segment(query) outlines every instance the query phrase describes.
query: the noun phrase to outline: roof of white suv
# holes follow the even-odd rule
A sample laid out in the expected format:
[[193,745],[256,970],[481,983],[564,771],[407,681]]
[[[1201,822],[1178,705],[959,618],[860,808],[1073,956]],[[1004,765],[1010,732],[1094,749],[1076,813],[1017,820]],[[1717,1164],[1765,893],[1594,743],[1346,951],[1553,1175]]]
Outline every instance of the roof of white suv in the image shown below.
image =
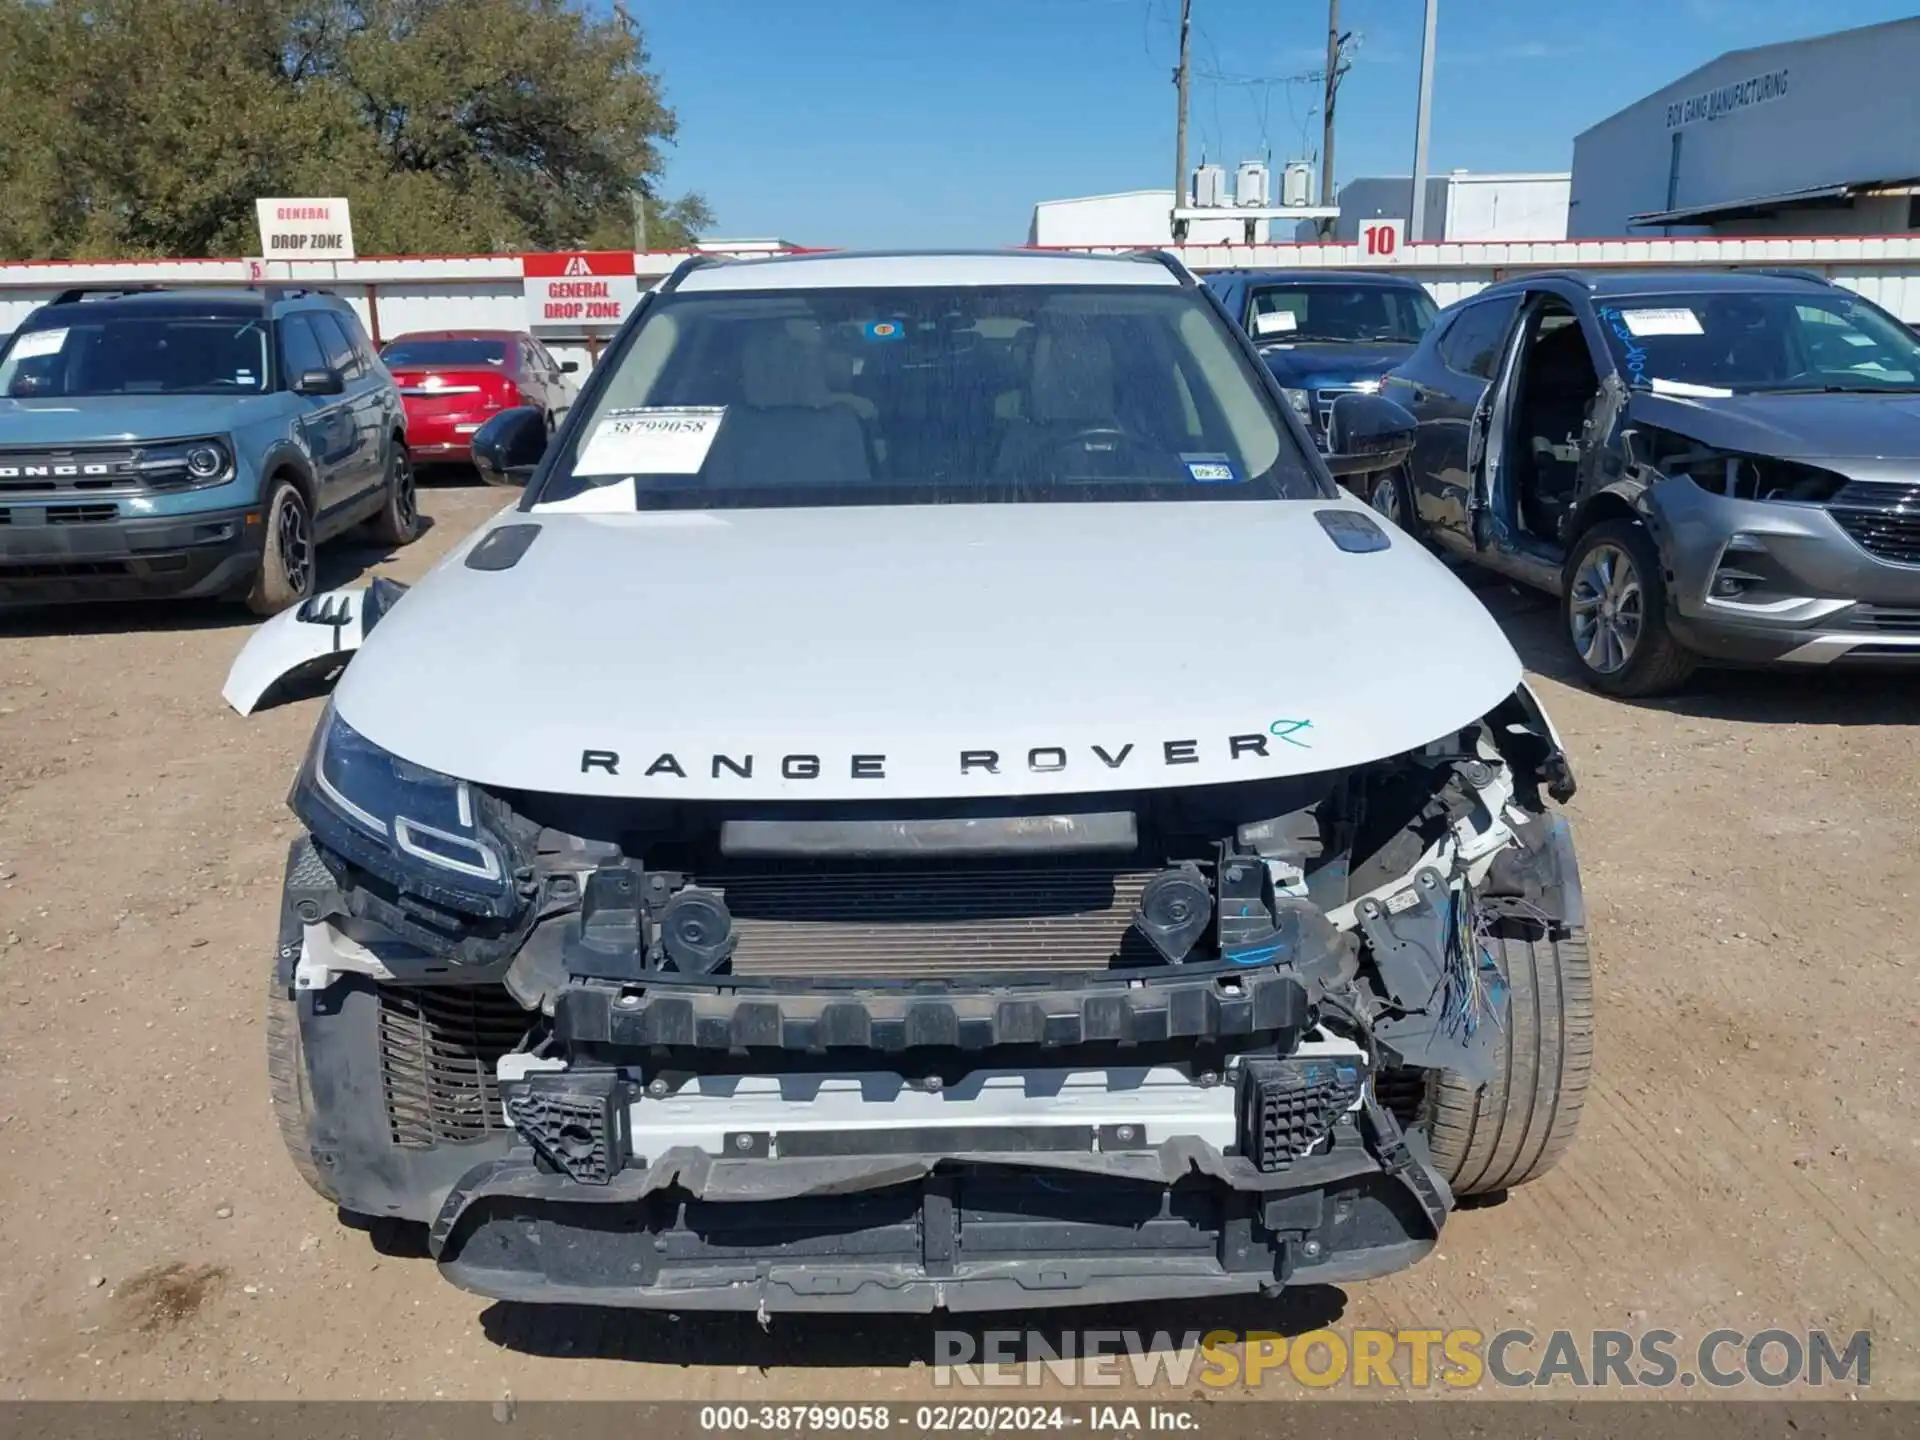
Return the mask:
[[1164,261],[1145,255],[1101,257],[1040,252],[989,251],[925,253],[830,253],[791,255],[706,265],[685,273],[676,289],[682,292],[727,292],[800,289],[1027,285],[1178,286],[1183,278]]

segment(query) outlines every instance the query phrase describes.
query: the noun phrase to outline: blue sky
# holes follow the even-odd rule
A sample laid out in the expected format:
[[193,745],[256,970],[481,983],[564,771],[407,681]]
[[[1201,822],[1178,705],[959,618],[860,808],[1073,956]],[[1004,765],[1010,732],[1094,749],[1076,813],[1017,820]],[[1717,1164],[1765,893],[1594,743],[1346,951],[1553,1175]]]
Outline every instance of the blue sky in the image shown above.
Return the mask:
[[[847,246],[991,245],[1023,242],[1034,201],[1172,184],[1177,0],[632,0],[682,128],[669,156],[668,191],[701,190],[717,213],[716,236]],[[1574,134],[1725,51],[1898,18],[1914,7],[1889,0],[1540,0],[1441,0],[1430,163],[1434,171],[1568,169]],[[1409,172],[1424,0],[1342,0],[1342,24],[1359,38],[1356,62],[1338,94],[1336,178]],[[1324,63],[1325,0],[1193,0],[1195,75],[1279,78],[1310,72]],[[1196,79],[1190,117],[1190,154],[1232,163],[1271,151],[1274,164],[1318,154],[1318,86],[1226,83]]]

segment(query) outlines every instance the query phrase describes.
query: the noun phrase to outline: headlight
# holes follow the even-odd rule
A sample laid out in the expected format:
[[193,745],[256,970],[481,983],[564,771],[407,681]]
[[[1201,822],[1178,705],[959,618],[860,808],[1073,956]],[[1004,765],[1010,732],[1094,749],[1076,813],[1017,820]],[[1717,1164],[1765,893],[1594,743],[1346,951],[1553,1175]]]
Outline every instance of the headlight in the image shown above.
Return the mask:
[[1291,407],[1304,420],[1311,418],[1311,398],[1309,390],[1283,387],[1283,393]]
[[389,754],[349,726],[329,705],[318,729],[310,756],[294,795],[294,810],[322,842],[403,887],[416,878],[461,892],[505,898],[511,887],[502,844],[481,825],[477,795],[467,783]]
[[217,444],[205,443],[188,448],[185,457],[186,467],[193,477],[200,480],[212,479],[224,473],[228,464],[225,452]]
[[181,440],[141,446],[135,462],[135,470],[146,485],[153,489],[196,488],[226,482],[234,473],[231,447],[220,438]]

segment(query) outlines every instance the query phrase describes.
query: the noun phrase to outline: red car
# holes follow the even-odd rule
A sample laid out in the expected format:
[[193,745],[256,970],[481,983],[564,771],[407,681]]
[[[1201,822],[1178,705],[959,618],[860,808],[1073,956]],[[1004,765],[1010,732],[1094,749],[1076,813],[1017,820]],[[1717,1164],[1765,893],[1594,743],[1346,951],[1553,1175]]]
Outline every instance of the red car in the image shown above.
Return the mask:
[[570,406],[575,390],[566,375],[579,369],[576,361],[559,362],[536,338],[524,333],[496,329],[406,333],[387,343],[380,356],[399,384],[407,419],[409,451],[416,462],[469,461],[473,433],[499,410],[520,406],[534,406],[546,411],[550,431]]

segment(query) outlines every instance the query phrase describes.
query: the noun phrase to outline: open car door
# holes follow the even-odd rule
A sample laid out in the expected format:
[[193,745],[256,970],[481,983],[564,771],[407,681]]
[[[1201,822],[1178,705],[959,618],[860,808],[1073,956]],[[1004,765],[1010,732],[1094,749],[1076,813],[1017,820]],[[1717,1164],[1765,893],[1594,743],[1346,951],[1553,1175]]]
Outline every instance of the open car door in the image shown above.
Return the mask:
[[1470,535],[1474,551],[1484,554],[1497,543],[1496,487],[1502,483],[1506,444],[1526,345],[1531,334],[1538,297],[1530,293],[1507,334],[1498,363],[1471,416],[1467,440],[1467,465],[1472,487],[1468,510]]

